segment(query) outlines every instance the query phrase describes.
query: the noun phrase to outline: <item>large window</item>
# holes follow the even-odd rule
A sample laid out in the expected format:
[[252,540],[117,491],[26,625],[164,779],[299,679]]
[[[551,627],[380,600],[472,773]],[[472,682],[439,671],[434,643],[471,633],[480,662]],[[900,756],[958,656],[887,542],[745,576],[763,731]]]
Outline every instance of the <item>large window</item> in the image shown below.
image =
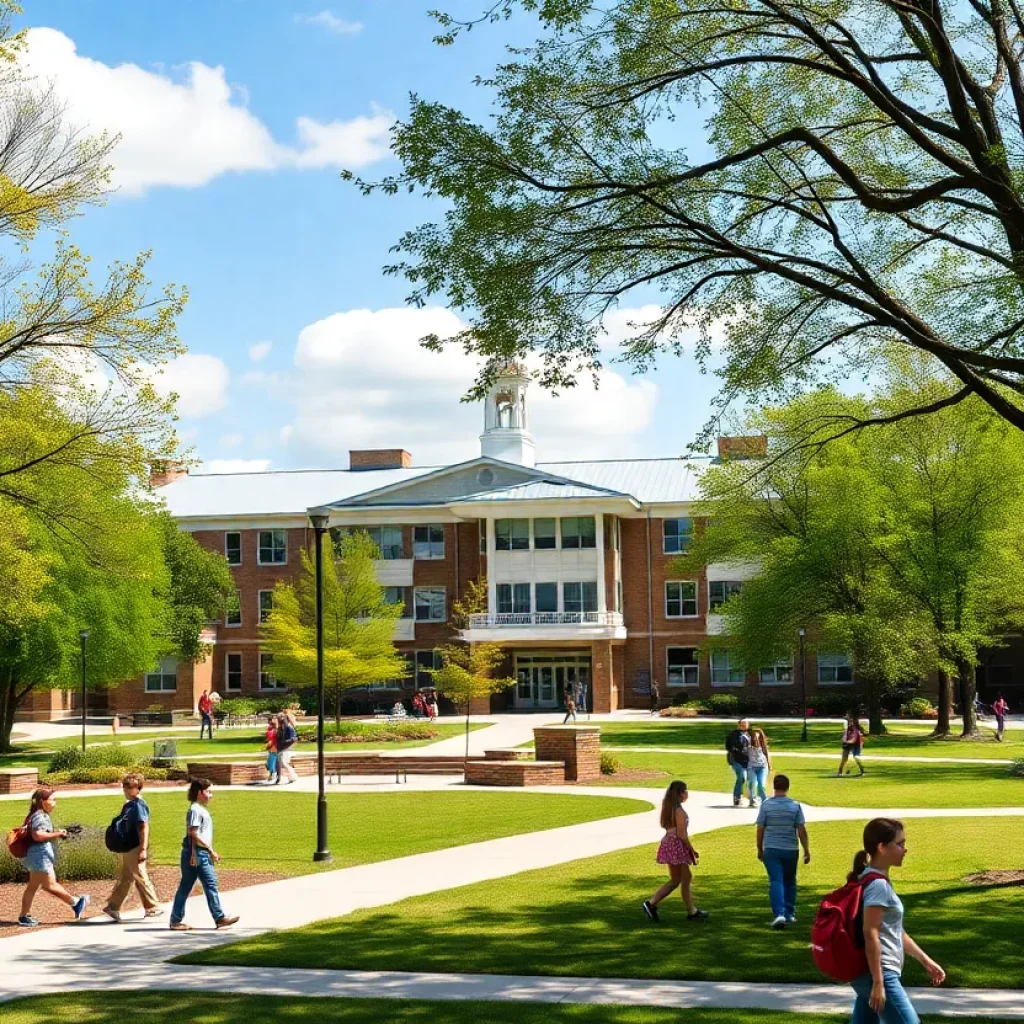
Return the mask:
[[173,657],[167,657],[161,659],[153,671],[145,674],[144,685],[145,692],[174,692],[177,688],[177,659]]
[[442,560],[445,556],[445,548],[444,529],[443,525],[414,526],[414,541],[413,550],[414,558],[418,560]]
[[563,586],[563,608],[566,613],[584,613],[597,611],[597,582],[565,582]]
[[240,532],[225,532],[225,555],[227,563],[232,566],[242,565],[242,544]]
[[794,678],[792,657],[776,661],[772,666],[762,667],[759,671],[760,685],[788,685],[793,683]]
[[242,687],[242,655],[240,652],[226,653],[225,666],[225,690],[235,692],[240,691]]
[[735,655],[730,656],[728,651],[718,651],[711,654],[711,681],[713,686],[736,686],[743,685],[745,678],[744,668],[738,661]]
[[697,596],[697,584],[693,581],[674,581],[665,583],[665,614],[667,618],[695,617],[698,613]]
[[415,683],[416,689],[433,686],[433,678],[430,671],[441,668],[441,656],[435,651],[415,651]]
[[389,586],[383,588],[383,596],[385,604],[394,605],[400,605],[403,609],[403,617],[408,617],[408,599],[409,597],[408,588],[403,587]]
[[699,649],[690,647],[668,647],[667,652],[667,683],[670,688],[679,687],[697,687],[699,680]]
[[560,519],[562,543],[562,549],[569,549],[596,548],[596,533],[595,518],[591,517],[569,517]]
[[416,621],[423,622],[445,622],[445,589],[441,587],[421,587],[414,590],[414,616]]
[[517,550],[528,550],[530,546],[529,531],[529,519],[501,519],[495,521],[495,536],[496,550],[506,551]]
[[692,518],[675,518],[663,520],[663,552],[667,554],[682,554],[688,550],[692,539],[693,523]]
[[818,653],[817,658],[818,684],[847,684],[854,682],[852,664],[849,655],[843,654]]
[[269,653],[265,653],[261,652],[259,656],[259,689],[264,690],[284,689],[286,685],[273,674],[273,655]]
[[405,557],[403,534],[401,526],[378,526],[374,527],[368,527],[366,531],[378,549],[382,560],[397,560]]
[[239,591],[236,591],[227,598],[225,613],[225,625],[231,627],[242,626],[241,596]]
[[557,583],[549,582],[535,584],[536,612],[542,612],[553,613],[558,611],[558,587]]
[[497,584],[496,590],[497,602],[497,609],[499,613],[516,613],[525,614],[531,611],[530,583]]
[[267,530],[258,532],[258,561],[259,565],[280,564],[285,564],[287,560],[286,530]]
[[710,613],[717,612],[727,600],[740,592],[742,588],[742,582],[726,581],[711,581],[709,585],[709,605],[708,609]]
[[273,609],[273,590],[261,590],[258,592],[259,604],[259,622],[263,623],[267,621]]
[[533,521],[534,531],[534,547],[538,550],[550,550],[557,548],[557,535],[556,518],[538,518]]

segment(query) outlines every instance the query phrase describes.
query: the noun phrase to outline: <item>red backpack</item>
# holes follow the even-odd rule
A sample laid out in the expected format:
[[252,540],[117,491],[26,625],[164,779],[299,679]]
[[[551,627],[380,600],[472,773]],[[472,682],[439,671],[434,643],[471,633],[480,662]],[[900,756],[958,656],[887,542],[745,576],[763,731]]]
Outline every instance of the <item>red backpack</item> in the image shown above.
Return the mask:
[[822,901],[811,929],[811,949],[816,966],[825,974],[838,981],[849,982],[869,971],[864,948],[862,913],[862,896],[865,885],[879,878],[886,879],[886,875],[880,872],[872,871],[827,895]]

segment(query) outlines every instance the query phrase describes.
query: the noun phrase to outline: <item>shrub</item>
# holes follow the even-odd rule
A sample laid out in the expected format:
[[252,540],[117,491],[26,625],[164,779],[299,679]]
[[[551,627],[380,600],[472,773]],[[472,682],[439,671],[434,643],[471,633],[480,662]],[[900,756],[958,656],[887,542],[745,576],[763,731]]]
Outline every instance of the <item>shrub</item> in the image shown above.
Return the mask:
[[130,748],[118,743],[91,745],[84,750],[74,745],[64,747],[54,753],[50,760],[47,768],[47,772],[62,772],[80,768],[118,767],[125,769],[138,763],[139,757],[137,749]]
[[860,709],[860,693],[847,690],[837,692],[819,692],[808,698],[808,706],[816,716],[833,717],[843,716],[851,709]]
[[[94,826],[77,826],[75,832],[66,839],[53,842],[56,854],[55,871],[58,880],[68,882],[114,878],[118,865],[117,855],[105,848],[105,828]],[[11,882],[23,882],[28,879],[20,864],[3,848],[0,852],[0,883]],[[56,827],[70,827],[56,822]]]
[[1009,766],[1008,771],[1011,776],[1024,778],[1024,757],[1019,757]]
[[673,706],[664,708],[659,711],[659,717],[676,718],[689,718],[696,717],[698,712],[695,708],[688,706]]
[[247,697],[228,698],[220,701],[216,706],[215,713],[216,717],[221,718],[229,716],[245,717],[277,713],[287,708],[299,708],[299,703],[293,695],[279,695],[272,697],[257,698]]
[[600,770],[603,775],[613,775],[617,773],[621,767],[621,762],[619,758],[610,753],[604,752],[600,754]]
[[899,711],[900,716],[904,718],[937,718],[938,714],[937,710],[929,700],[924,697],[918,696],[912,698],[901,705]]
[[126,772],[130,770],[141,774],[144,779],[155,781],[166,780],[169,776],[169,770],[165,768],[156,768],[147,762],[139,762],[126,766],[78,767],[63,771],[49,772],[41,776],[40,781],[43,785],[55,786],[73,784],[109,784],[119,782]]
[[[325,724],[325,741],[335,743],[360,743],[364,742],[383,743],[430,739],[434,738],[440,734],[439,730],[426,721],[420,720],[390,723],[386,722],[372,723],[343,722],[337,727],[332,723]],[[312,727],[304,727],[299,730],[299,742],[316,742],[316,729]]]
[[740,713],[740,702],[737,696],[730,694],[714,694],[702,700],[708,712],[714,715],[728,717],[733,717]]

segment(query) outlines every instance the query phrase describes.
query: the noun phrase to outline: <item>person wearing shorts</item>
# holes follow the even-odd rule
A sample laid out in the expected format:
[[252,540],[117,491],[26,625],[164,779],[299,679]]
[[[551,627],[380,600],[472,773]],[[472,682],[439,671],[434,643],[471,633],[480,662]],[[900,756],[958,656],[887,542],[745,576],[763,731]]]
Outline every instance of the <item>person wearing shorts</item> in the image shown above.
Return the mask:
[[860,759],[864,735],[856,710],[852,710],[847,713],[843,736],[841,761],[837,775],[841,778],[847,770],[846,765],[851,756],[859,768],[859,776],[863,776],[866,772]]

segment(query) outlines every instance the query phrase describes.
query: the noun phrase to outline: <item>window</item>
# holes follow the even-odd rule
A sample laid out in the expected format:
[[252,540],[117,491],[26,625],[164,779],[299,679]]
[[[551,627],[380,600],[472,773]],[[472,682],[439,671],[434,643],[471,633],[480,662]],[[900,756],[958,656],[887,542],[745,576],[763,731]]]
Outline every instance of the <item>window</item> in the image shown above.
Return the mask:
[[177,660],[173,657],[161,658],[153,671],[145,674],[144,685],[145,692],[172,692],[177,690]]
[[383,588],[383,596],[385,604],[394,605],[400,605],[403,609],[403,617],[407,617],[408,595],[408,588],[391,586]]
[[692,541],[693,523],[691,518],[676,518],[663,520],[663,552],[667,554],[679,554],[686,553]]
[[432,651],[415,651],[415,684],[417,689],[433,685],[433,678],[430,671],[441,668],[441,659],[439,653]]
[[531,612],[530,589],[530,583],[517,583],[515,584],[498,584],[496,589],[497,595],[497,609],[499,613],[508,613],[527,614]]
[[570,517],[561,519],[562,549],[596,548],[596,532],[595,521],[593,517]]
[[709,613],[717,612],[727,600],[740,592],[742,588],[742,582],[713,581],[709,583]]
[[413,550],[414,558],[420,560],[440,560],[445,558],[444,527],[440,525],[434,526],[414,526],[414,543]]
[[434,587],[423,587],[414,589],[414,602],[415,620],[422,622],[443,622],[445,618],[445,589]]
[[226,662],[225,691],[240,691],[242,687],[242,654],[238,652],[226,654]]
[[225,532],[225,556],[228,564],[233,566],[242,565],[242,553],[241,532]]
[[665,614],[667,618],[695,617],[698,613],[697,598],[697,584],[693,581],[665,582]]
[[563,584],[563,603],[564,611],[568,613],[597,612],[597,582],[572,582]]
[[258,592],[259,604],[259,622],[263,623],[267,621],[273,609],[273,591],[269,590],[261,590]]
[[827,654],[819,653],[817,657],[818,673],[818,684],[847,684],[854,682],[851,660],[848,654]]
[[259,656],[259,688],[262,690],[285,689],[285,684],[279,680],[273,673],[273,655],[269,653],[265,653],[261,652]]
[[558,587],[557,583],[549,582],[551,583],[537,583],[535,586],[535,603],[537,612],[556,613],[558,610]]
[[539,518],[534,520],[534,546],[536,550],[550,550],[557,548],[557,537],[556,520],[552,518]]
[[380,558],[384,560],[397,560],[405,557],[403,534],[401,526],[380,526],[376,527],[368,527],[366,531],[380,553]]
[[262,565],[277,564],[285,564],[287,559],[286,530],[268,530],[258,532],[258,563]]
[[790,685],[794,680],[792,656],[775,662],[772,666],[760,668],[759,675],[761,685]]
[[667,687],[694,687],[698,685],[699,658],[699,650],[695,648],[669,647],[667,651]]
[[496,550],[508,551],[515,550],[529,550],[529,519],[501,519],[495,521],[495,532]]
[[239,590],[235,592],[227,598],[225,613],[225,625],[230,627],[237,626],[241,626],[242,622],[241,601]]
[[718,651],[711,654],[711,681],[713,686],[743,685],[745,678],[745,673],[742,665],[738,664],[735,656],[730,657],[729,651]]

